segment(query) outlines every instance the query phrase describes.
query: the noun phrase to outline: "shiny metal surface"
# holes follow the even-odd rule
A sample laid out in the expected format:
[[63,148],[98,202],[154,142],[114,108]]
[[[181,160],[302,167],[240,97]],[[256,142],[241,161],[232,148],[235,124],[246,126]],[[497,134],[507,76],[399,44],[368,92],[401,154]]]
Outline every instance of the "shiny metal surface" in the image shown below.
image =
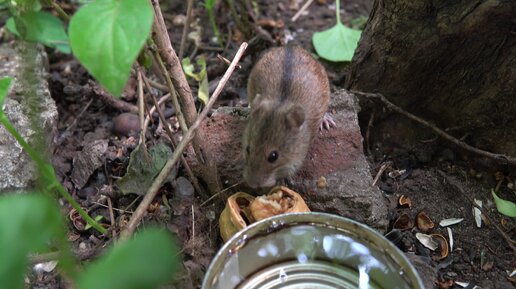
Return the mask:
[[415,270],[402,253],[391,243],[371,228],[346,218],[323,213],[298,213],[277,216],[260,221],[239,232],[224,245],[214,258],[206,274],[202,288],[207,289],[227,289],[238,288],[242,289],[269,288],[322,288],[397,289],[420,289],[424,288]]

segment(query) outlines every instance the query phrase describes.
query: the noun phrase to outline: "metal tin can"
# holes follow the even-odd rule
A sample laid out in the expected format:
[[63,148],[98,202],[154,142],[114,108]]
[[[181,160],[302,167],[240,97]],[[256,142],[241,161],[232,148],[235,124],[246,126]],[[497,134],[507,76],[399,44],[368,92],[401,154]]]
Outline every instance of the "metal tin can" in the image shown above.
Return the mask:
[[303,288],[324,289],[328,288],[361,289],[371,288],[394,289],[424,289],[417,272],[400,250],[376,231],[353,220],[331,214],[313,213],[296,213],[280,215],[265,219],[249,226],[232,237],[215,256],[205,276],[202,289],[242,289]]

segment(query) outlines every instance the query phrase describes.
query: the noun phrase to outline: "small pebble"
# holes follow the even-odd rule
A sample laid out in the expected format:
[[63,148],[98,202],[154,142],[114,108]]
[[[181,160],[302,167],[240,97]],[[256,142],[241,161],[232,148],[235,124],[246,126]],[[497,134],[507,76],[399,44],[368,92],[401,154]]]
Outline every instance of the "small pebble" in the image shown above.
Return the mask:
[[194,188],[192,184],[191,184],[189,180],[183,177],[178,177],[176,180],[175,185],[176,193],[177,191],[178,195],[185,196],[192,196],[194,193]]
[[119,136],[128,136],[139,133],[140,128],[138,115],[131,113],[122,113],[113,119],[113,132]]
[[317,187],[320,189],[323,189],[327,187],[327,181],[325,177],[323,176],[322,176],[318,179],[317,183]]

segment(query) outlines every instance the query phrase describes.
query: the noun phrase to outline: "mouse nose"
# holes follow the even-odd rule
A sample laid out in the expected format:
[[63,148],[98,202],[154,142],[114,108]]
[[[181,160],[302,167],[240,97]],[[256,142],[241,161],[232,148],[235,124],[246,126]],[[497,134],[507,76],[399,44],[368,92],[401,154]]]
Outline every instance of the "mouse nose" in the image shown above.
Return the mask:
[[244,178],[249,186],[254,189],[259,188],[266,188],[273,187],[276,183],[276,179],[273,177],[275,176],[257,175],[258,174],[251,175],[247,173],[244,173]]

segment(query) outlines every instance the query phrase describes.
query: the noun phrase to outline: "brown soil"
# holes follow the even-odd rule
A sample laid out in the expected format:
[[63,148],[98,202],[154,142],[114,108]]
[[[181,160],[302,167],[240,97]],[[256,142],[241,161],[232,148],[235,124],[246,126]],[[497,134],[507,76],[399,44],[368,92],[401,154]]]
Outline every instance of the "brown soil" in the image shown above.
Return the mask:
[[[484,200],[492,222],[501,226],[507,235],[515,237],[514,220],[501,216],[490,202],[490,189],[496,186],[495,169],[473,166],[471,161],[466,161],[461,154],[436,141],[417,144],[407,149],[401,149],[391,142],[383,142],[382,137],[374,137],[368,145],[372,152],[370,156],[373,177],[385,161],[391,161],[393,165],[384,174],[379,185],[391,203],[390,225],[402,211],[413,217],[420,211],[425,211],[435,223],[447,218],[465,218],[463,222],[453,227],[454,249],[445,260],[436,260],[437,253],[431,252],[420,246],[406,248],[426,257],[436,270],[434,288],[461,288],[456,285],[447,287],[443,284],[446,279],[475,283],[483,288],[514,288],[514,279],[509,280],[508,273],[516,267],[515,256],[505,241],[491,224],[484,224],[480,229],[475,226],[471,211],[472,207],[469,198]],[[90,76],[72,57],[53,52],[51,56],[51,76],[50,83],[53,96],[59,107],[59,135],[54,163],[63,183],[77,200],[94,215],[103,215],[106,223],[111,223],[103,194],[111,197],[114,208],[129,211],[134,210],[135,195],[121,195],[113,184],[116,179],[124,174],[130,153],[137,145],[137,136],[129,133],[118,137],[113,132],[113,119],[121,113],[98,99],[82,93],[78,88],[86,84]],[[172,185],[166,185],[157,199],[145,218],[145,224],[158,224],[177,234],[178,240],[183,246],[183,262],[185,271],[178,275],[179,284],[174,288],[199,288],[205,271],[214,254],[222,244],[218,232],[217,218],[222,208],[220,200],[208,209],[199,205],[205,201],[196,196],[177,196]],[[259,19],[280,20],[284,21],[284,27],[263,27],[267,34],[279,43],[283,43],[285,34],[293,33],[295,42],[312,51],[311,34],[334,25],[334,11],[315,1],[309,9],[309,13],[293,23],[289,20],[296,12],[289,9],[289,1],[259,1],[262,15]],[[93,171],[83,187],[78,187],[71,177],[73,169],[72,160],[85,145],[99,139],[108,143],[108,148],[103,157],[104,166]],[[101,248],[112,241],[99,237],[93,230],[81,231],[70,225],[69,234],[78,255],[83,259],[89,259],[101,253]],[[231,80],[221,98],[220,105],[242,105],[246,104],[245,91],[245,80],[252,63],[251,56],[242,61],[242,69]],[[373,1],[350,0],[343,3],[345,11],[342,17],[345,24],[356,17],[367,16]],[[226,66],[218,61],[215,52],[201,49],[197,53],[207,53],[209,79],[214,80],[221,76]],[[323,61],[333,84],[339,84],[346,76],[345,64],[332,64]],[[515,180],[514,172],[502,171],[506,178],[501,185],[501,197],[514,200],[514,189],[508,189],[508,183]],[[33,281],[36,288],[57,288],[62,286],[53,274]],[[241,39],[229,18],[222,19],[222,15],[230,15],[225,10],[219,12],[221,32],[226,36],[230,26],[235,39]],[[179,45],[182,26],[175,26],[169,21],[173,45],[177,49]],[[258,40],[249,47],[249,54],[256,54],[272,44]],[[124,101],[135,103],[135,84],[133,80],[126,88]],[[149,127],[148,142],[165,141],[156,131],[157,121]],[[408,196],[414,205],[410,208],[398,209],[396,203],[399,195]],[[115,224],[118,228],[126,222],[130,214],[114,210]],[[230,59],[239,45],[232,40],[226,50],[220,53]],[[203,23],[203,43],[208,43],[212,32],[207,23]],[[405,174],[396,178],[387,177],[388,172],[405,169]],[[202,8],[197,7],[194,11],[196,18],[207,19],[206,15]],[[180,4],[173,4],[166,11],[186,11]],[[433,231],[447,236],[446,229],[438,227]],[[194,46],[188,45],[185,55],[191,54]],[[192,220],[192,204],[195,209],[195,220]],[[192,232],[192,222],[196,223],[196,233]],[[415,229],[403,232],[413,236]],[[184,171],[180,169],[177,176],[184,176]],[[174,15],[170,12],[168,19],[172,19]],[[458,193],[461,188],[465,194]]]

